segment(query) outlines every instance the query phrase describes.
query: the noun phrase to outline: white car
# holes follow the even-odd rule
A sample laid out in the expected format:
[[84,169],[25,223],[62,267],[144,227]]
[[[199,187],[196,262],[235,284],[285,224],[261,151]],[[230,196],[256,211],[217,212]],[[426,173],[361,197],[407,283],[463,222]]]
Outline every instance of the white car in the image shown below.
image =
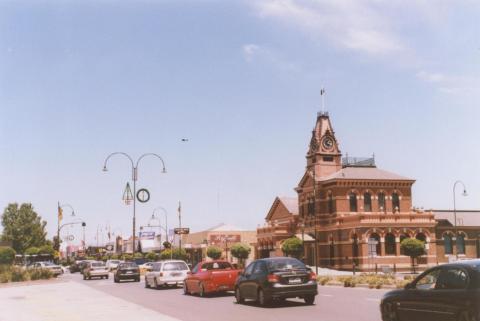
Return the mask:
[[37,262],[31,265],[32,268],[41,268],[50,270],[53,274],[56,277],[61,274],[63,274],[63,271],[61,267],[60,266],[50,262]]
[[145,287],[148,288],[152,287],[156,288],[160,288],[162,286],[177,286],[182,285],[190,269],[187,264],[183,261],[179,260],[165,260],[167,261],[154,262],[152,266],[152,271],[145,273]]
[[94,277],[98,277],[101,279],[105,278],[108,279],[109,277],[109,271],[104,263],[100,261],[97,261],[93,262],[88,262],[84,270],[83,277],[84,280],[88,279],[89,280]]
[[151,271],[153,266],[154,262],[149,262],[145,263],[141,265],[139,265],[140,270],[146,272],[147,272]]
[[106,266],[109,271],[111,271],[117,269],[119,263],[120,263],[124,262],[120,260],[107,260],[106,262]]

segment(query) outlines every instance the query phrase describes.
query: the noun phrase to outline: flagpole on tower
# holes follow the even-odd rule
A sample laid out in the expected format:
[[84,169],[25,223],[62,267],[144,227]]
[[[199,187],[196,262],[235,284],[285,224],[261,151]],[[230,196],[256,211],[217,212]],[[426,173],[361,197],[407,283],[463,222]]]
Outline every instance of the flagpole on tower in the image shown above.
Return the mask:
[[325,94],[325,90],[323,87],[320,91],[321,96],[322,114],[325,114],[325,98],[324,100]]

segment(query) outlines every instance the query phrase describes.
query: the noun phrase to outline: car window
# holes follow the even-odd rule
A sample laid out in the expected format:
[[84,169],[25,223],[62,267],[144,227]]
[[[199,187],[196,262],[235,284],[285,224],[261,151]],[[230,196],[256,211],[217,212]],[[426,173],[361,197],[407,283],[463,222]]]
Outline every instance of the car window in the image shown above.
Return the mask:
[[203,264],[202,269],[205,269],[209,271],[212,270],[227,270],[232,269],[232,267],[230,263],[226,262],[209,262]]
[[181,271],[188,270],[188,266],[183,262],[171,262],[167,263],[164,263],[163,270],[164,271]]
[[160,263],[154,263],[152,267],[152,271],[156,272],[161,271],[161,268],[162,264]]
[[249,264],[245,270],[245,274],[247,275],[251,275],[253,271],[253,269],[256,263],[254,262],[253,261],[250,265]]
[[436,289],[447,290],[465,289],[468,285],[469,278],[467,274],[464,270],[457,268],[451,268],[447,269],[443,269],[439,277],[437,282]]
[[200,268],[201,264],[202,263],[199,263],[193,268],[192,273],[193,274],[197,273]]
[[138,267],[136,263],[130,262],[128,263],[123,263],[119,266],[122,268],[133,268]]
[[253,270],[253,274],[261,274],[265,272],[266,272],[266,263],[262,261],[258,261]]
[[425,290],[434,289],[436,285],[441,270],[440,269],[436,269],[434,270],[429,272],[418,279],[415,284],[415,288],[419,290]]
[[279,258],[277,259],[272,259],[268,261],[268,270],[271,271],[280,271],[284,270],[301,269],[306,269],[306,266],[300,261],[296,259],[292,258]]
[[106,265],[102,262],[95,262],[90,264],[92,265],[90,266],[95,267],[102,267]]

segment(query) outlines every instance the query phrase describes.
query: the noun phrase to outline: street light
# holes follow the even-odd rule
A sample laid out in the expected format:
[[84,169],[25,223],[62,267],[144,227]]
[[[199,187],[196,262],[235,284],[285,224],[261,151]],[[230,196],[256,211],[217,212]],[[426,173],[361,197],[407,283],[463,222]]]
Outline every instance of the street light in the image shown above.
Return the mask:
[[458,180],[454,183],[453,190],[453,195],[454,215],[454,231],[456,252],[456,258],[458,261],[458,236],[457,225],[456,206],[456,192],[455,194],[457,184],[461,184],[463,187],[463,191],[462,196],[468,196],[465,185],[462,181]]
[[318,275],[318,260],[317,239],[317,225],[316,204],[316,177],[315,166],[314,164],[313,170],[309,171],[309,175],[313,178],[313,201],[312,208],[313,206],[314,226],[314,258],[316,274]]
[[62,226],[60,224],[61,219],[63,219],[63,208],[66,207],[67,207],[71,209],[71,216],[74,217],[75,217],[75,213],[73,208],[70,204],[66,204],[60,205],[60,202],[57,203],[58,208],[57,223],[57,239],[58,247],[56,246],[54,247],[57,247],[56,250],[60,251],[60,231]]
[[138,179],[138,169],[139,163],[144,157],[149,156],[153,156],[159,159],[162,163],[162,173],[166,173],[165,163],[162,158],[158,154],[152,153],[146,153],[142,155],[138,158],[136,162],[134,162],[131,156],[126,153],[122,152],[114,152],[109,155],[105,160],[103,170],[104,172],[108,171],[107,167],[107,163],[109,159],[113,156],[118,155],[122,155],[126,157],[130,160],[132,173],[133,187],[133,220],[132,224],[133,228],[132,227],[133,232],[132,239],[132,255],[136,254],[135,253],[135,244],[136,222],[136,198],[137,200],[136,191],[136,182]]

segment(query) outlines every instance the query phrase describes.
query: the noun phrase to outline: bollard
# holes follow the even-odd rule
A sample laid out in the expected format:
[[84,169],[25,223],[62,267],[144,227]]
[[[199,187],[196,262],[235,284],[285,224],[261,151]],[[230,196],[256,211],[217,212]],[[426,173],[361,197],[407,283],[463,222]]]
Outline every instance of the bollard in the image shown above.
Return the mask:
[[394,263],[393,269],[395,274],[397,273],[396,264]]
[[354,262],[352,266],[353,269],[352,269],[354,277],[356,272],[355,270],[355,266],[356,266]]

